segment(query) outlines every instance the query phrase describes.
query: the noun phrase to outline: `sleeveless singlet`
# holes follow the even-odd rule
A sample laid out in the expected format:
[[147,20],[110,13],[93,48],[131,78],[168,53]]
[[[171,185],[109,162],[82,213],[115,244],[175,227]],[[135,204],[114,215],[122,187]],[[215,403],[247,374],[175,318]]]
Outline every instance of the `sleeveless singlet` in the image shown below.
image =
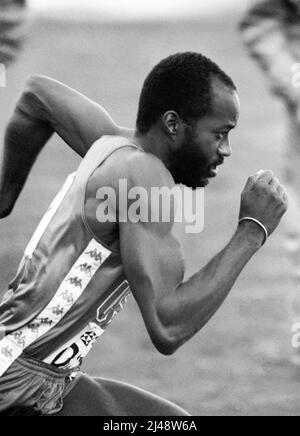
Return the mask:
[[[130,293],[129,285],[124,276],[120,253],[112,250],[97,239],[88,225],[85,215],[85,200],[87,184],[91,175],[112,153],[124,147],[137,147],[124,138],[106,136],[97,141],[91,148],[83,160],[76,174],[70,175],[40,223],[25,252],[16,277],[11,284],[0,306],[0,377],[4,374],[14,361],[24,353],[29,356],[61,369],[79,369],[83,359],[113,319],[122,309]],[[116,231],[116,241],[119,236]]]

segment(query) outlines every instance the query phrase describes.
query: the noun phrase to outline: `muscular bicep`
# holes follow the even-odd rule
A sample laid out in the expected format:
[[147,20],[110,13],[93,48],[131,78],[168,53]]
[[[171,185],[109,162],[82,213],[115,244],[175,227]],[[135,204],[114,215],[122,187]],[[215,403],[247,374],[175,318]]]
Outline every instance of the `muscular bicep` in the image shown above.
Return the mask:
[[41,76],[35,76],[29,80],[26,93],[27,98],[23,99],[20,109],[25,112],[29,111],[31,116],[35,116],[42,121],[50,123],[52,127],[72,149],[83,157],[94,142],[104,135],[118,135],[122,129],[117,126],[105,109],[98,104],[71,88],[55,80]]
[[147,329],[152,340],[158,349],[161,349],[160,344],[164,342],[167,335],[161,311],[162,311],[165,297],[176,289],[182,282],[184,274],[184,267],[182,258],[180,245],[173,236],[170,230],[170,224],[142,224],[124,223],[120,225],[120,243],[122,260],[125,273],[135,299],[139,307]]

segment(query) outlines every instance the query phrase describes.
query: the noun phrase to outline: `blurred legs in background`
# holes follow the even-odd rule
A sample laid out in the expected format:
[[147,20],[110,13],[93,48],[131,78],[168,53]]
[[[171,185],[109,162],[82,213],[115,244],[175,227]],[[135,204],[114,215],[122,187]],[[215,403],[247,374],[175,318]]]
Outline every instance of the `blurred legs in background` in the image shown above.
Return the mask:
[[0,64],[7,66],[15,59],[19,52],[25,33],[24,26],[26,15],[26,4],[25,0],[0,0]]
[[[298,117],[298,111],[292,107],[287,107],[287,114],[288,129],[287,136],[287,144],[284,162],[284,177],[289,196],[290,205],[284,221],[286,234],[284,248],[290,261],[291,273],[291,277],[290,288],[288,294],[288,307],[291,325],[293,325],[300,322],[300,121]],[[297,354],[292,357],[293,362],[300,365],[300,348]]]
[[[257,62],[264,72],[269,82],[272,92],[284,102],[286,108],[288,132],[285,146],[285,154],[282,165],[284,176],[283,180],[288,192],[290,205],[285,220],[285,234],[284,251],[289,259],[289,271],[291,279],[288,284],[287,302],[289,317],[290,333],[293,325],[300,322],[300,87],[295,86],[294,74],[295,68],[300,62],[300,0],[252,0],[251,7],[246,13],[242,20],[240,27],[244,41],[251,55]],[[300,364],[300,347],[297,354],[291,351],[292,361]]]

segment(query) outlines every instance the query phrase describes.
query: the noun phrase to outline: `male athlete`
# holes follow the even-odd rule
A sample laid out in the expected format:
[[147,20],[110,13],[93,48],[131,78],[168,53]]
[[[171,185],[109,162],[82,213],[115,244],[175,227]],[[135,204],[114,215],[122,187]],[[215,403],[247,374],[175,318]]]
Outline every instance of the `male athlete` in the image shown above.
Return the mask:
[[[190,279],[184,282],[184,265],[179,244],[172,233],[173,222],[133,222],[119,219],[101,225],[97,219],[97,210],[102,201],[97,194],[100,187],[111,187],[117,196],[119,179],[127,179],[128,188],[143,187],[149,194],[153,187],[173,189],[177,182],[193,188],[206,186],[217,173],[217,169],[231,153],[228,136],[231,129],[236,128],[240,107],[238,95],[232,80],[213,62],[200,54],[187,52],[171,56],[159,63],[146,79],[141,95],[135,132],[118,127],[102,108],[66,86],[47,78],[35,77],[30,80],[7,128],[0,191],[2,218],[10,213],[36,157],[55,130],[84,159],[76,174],[70,176],[43,219],[28,246],[18,272],[0,307],[1,338],[0,343],[0,411],[4,414],[81,415],[186,415],[184,411],[170,403],[131,386],[103,379],[93,379],[80,373],[80,366],[83,358],[122,308],[130,291],[134,295],[153,343],[160,353],[170,355],[202,329],[223,303],[244,267],[278,225],[287,208],[287,195],[272,171],[261,171],[249,178],[242,195],[239,224],[230,242],[216,257]],[[158,205],[146,203],[150,216]]]

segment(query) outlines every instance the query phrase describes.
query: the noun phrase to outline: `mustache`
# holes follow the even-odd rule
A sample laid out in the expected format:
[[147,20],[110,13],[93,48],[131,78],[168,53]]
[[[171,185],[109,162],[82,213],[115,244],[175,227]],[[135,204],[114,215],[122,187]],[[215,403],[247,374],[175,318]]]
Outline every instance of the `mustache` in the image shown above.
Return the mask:
[[220,159],[212,164],[212,165],[219,166],[223,165],[225,161],[225,160],[226,159],[222,158]]

